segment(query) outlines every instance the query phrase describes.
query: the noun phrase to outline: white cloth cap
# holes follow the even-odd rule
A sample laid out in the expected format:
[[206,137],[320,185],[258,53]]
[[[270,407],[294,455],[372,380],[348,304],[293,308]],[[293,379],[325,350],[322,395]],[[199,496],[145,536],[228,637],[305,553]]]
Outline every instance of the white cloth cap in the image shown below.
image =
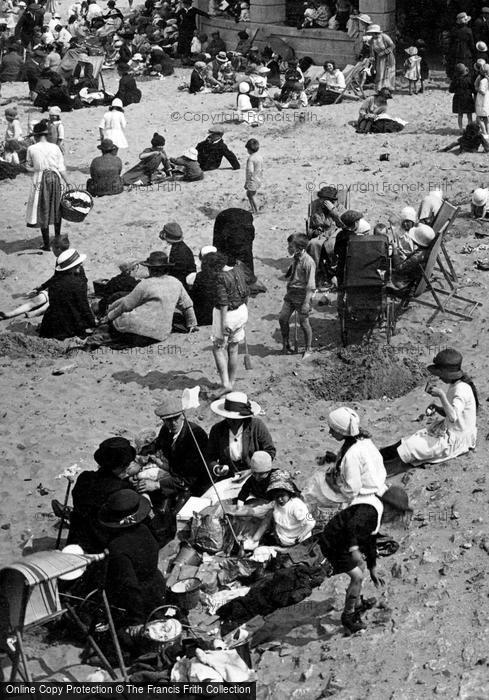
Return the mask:
[[358,414],[353,410],[347,407],[341,407],[330,412],[328,416],[328,424],[334,431],[346,437],[353,437],[359,435],[360,425],[360,420]]
[[482,188],[478,188],[473,191],[471,202],[476,206],[484,206],[487,204],[489,196],[489,190]]
[[414,208],[410,206],[405,206],[401,211],[401,221],[411,221],[415,224],[417,217],[416,212]]

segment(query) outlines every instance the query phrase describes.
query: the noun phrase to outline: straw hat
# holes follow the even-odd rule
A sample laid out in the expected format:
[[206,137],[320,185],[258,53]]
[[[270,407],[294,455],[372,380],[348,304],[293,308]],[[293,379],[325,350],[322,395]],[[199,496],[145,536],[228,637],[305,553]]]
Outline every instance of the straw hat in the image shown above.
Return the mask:
[[429,247],[436,237],[435,233],[431,227],[423,223],[419,223],[408,231],[408,237],[419,246],[425,248]]
[[193,161],[198,161],[198,152],[196,148],[192,147],[190,148],[189,148],[184,152],[183,156]]
[[57,106],[50,106],[48,110],[48,114],[51,116],[57,116],[61,115],[61,109]]
[[478,41],[476,44],[476,50],[480,52],[487,52],[488,50],[487,44],[486,43],[482,41]]
[[79,254],[77,250],[70,248],[60,254],[56,260],[56,264],[55,269],[56,272],[63,272],[78,266],[82,264],[86,259],[87,256],[84,254]]
[[417,216],[416,212],[414,208],[410,206],[405,206],[401,211],[400,217],[402,222],[406,221],[410,221],[414,223],[416,222]]
[[243,392],[230,392],[223,397],[211,403],[210,409],[216,414],[228,418],[238,420],[248,419],[260,413],[261,407],[257,402],[248,400],[248,396]]
[[474,190],[472,195],[471,202],[476,206],[484,206],[487,204],[489,196],[489,190],[484,188],[478,188]]
[[373,34],[382,33],[382,31],[379,25],[375,24],[372,24],[367,28],[366,33],[369,34]]
[[410,56],[414,56],[418,54],[418,50],[416,47],[412,46],[405,49],[405,53],[409,55]]
[[448,348],[439,352],[433,359],[433,364],[429,365],[427,368],[430,373],[436,376],[443,375],[452,380],[460,379],[464,373],[461,368],[463,357],[459,352],[452,348]]
[[225,51],[220,51],[215,57],[218,62],[223,63],[227,62],[228,60],[227,56]]
[[141,495],[130,489],[122,489],[112,494],[107,500],[100,510],[99,515],[99,522],[104,526],[111,529],[125,529],[141,522],[147,517],[151,509],[151,503],[149,499]]

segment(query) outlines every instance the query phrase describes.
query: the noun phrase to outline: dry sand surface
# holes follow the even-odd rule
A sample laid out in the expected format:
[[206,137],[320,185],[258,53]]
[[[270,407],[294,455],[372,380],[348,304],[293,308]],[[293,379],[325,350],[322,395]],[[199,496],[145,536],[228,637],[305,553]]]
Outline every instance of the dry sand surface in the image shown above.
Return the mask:
[[[295,473],[301,485],[316,467],[315,456],[338,447],[327,434],[326,415],[335,402],[318,400],[307,382],[327,370],[340,345],[335,305],[314,308],[312,319],[317,350],[309,360],[281,356],[277,317],[283,295],[287,234],[302,230],[310,195],[322,184],[352,185],[352,206],[374,223],[397,217],[402,205],[415,204],[430,187],[442,186],[451,202],[467,204],[471,189],[487,182],[487,156],[439,154],[436,149],[457,137],[449,96],[442,75],[435,75],[423,96],[397,95],[390,111],[410,122],[402,134],[359,136],[348,123],[357,116],[358,103],[349,100],[338,106],[305,109],[303,122],[297,112],[270,112],[270,121],[256,130],[244,125],[228,125],[225,140],[242,162],[241,171],[221,170],[207,174],[202,182],[98,199],[86,223],[63,225],[74,247],[87,254],[86,271],[90,281],[115,274],[118,261],[143,257],[159,247],[158,232],[166,221],[178,220],[194,252],[211,241],[214,216],[228,206],[245,206],[244,190],[245,141],[252,135],[259,139],[265,162],[265,182],[256,219],[255,270],[269,291],[251,302],[248,335],[253,371],[241,369],[237,386],[259,402],[277,446],[277,463]],[[486,256],[484,249],[462,255],[464,245],[478,246],[486,240],[474,236],[483,227],[468,218],[466,205],[449,236],[448,247],[467,292],[485,303],[472,323],[441,316],[428,328],[428,310],[413,306],[401,320],[393,344],[397,352],[426,364],[440,347],[454,345],[464,353],[466,367],[476,379],[482,400],[477,451],[446,464],[412,472],[404,480],[416,513],[409,531],[391,531],[402,544],[396,556],[379,561],[387,577],[380,608],[366,615],[369,627],[363,635],[345,639],[339,621],[346,576],[327,580],[311,599],[273,615],[256,654],[260,698],[370,698],[489,697],[489,554],[480,547],[481,539],[489,534],[487,482],[487,352],[486,303],[489,273],[474,269],[473,259]],[[49,500],[63,497],[65,482],[54,477],[73,462],[89,469],[97,443],[112,435],[133,435],[157,423],[152,409],[165,389],[179,394],[184,387],[213,385],[217,378],[210,349],[209,328],[194,334],[172,336],[167,342],[144,351],[81,353],[68,360],[35,347],[0,358],[1,424],[0,559],[8,562],[22,555],[22,533],[29,527],[37,540],[56,536]],[[231,95],[192,96],[176,90],[185,71],[178,69],[176,75],[162,81],[141,82],[143,101],[126,109],[129,149],[121,154],[125,167],[133,165],[155,130],[166,136],[168,153],[175,156],[204,137],[212,118],[219,122],[235,98]],[[23,223],[30,178],[24,176],[0,184],[2,221],[0,264],[3,271],[0,308],[10,308],[19,294],[28,291],[52,274],[53,255],[17,255],[41,243]],[[401,398],[351,401],[380,446],[419,429],[418,416],[429,402],[421,384]],[[66,130],[66,160],[72,182],[84,184],[96,144],[103,107],[62,115]],[[36,645],[29,647],[53,672],[77,664],[77,649]],[[24,127],[29,109],[26,85],[14,84],[2,94],[17,99]],[[205,400],[191,417],[208,430],[215,420]],[[75,361],[75,371],[55,377],[52,369]],[[26,324],[2,322],[2,331]],[[108,88],[115,86],[115,75],[107,73]],[[390,152],[389,162],[379,162],[380,153]],[[49,672],[36,661],[40,676]]]

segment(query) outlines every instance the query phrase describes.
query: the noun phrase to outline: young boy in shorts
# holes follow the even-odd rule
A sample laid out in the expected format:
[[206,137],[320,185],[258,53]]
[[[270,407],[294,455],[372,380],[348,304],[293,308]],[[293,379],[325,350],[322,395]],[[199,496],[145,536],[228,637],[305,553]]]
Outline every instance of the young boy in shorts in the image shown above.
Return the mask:
[[315,290],[316,265],[312,257],[305,251],[309,241],[305,234],[292,234],[287,239],[289,256],[293,256],[293,262],[286,275],[287,279],[286,293],[279,317],[279,321],[283,344],[283,353],[292,354],[289,338],[289,322],[293,313],[297,312],[305,340],[305,349],[302,357],[306,359],[312,352],[312,330],[309,319],[312,297]]

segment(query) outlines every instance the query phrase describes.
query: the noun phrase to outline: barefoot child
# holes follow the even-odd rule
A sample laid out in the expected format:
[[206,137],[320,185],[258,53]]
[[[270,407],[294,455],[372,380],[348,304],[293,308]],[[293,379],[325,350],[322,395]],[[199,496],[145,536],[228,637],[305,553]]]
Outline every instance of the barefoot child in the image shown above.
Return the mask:
[[371,579],[376,587],[383,585],[384,581],[378,576],[376,566],[376,537],[382,524],[395,521],[412,512],[409,506],[407,494],[401,487],[392,486],[379,499],[376,495],[362,496],[355,499],[350,506],[336,514],[327,524],[319,539],[321,550],[332,566],[334,575],[345,573],[351,578],[346,593],[345,604],[341,619],[343,625],[351,634],[367,628],[360,616],[376,601],[364,601],[361,595],[366,566],[369,570]]
[[57,145],[61,150],[64,155],[64,127],[61,121],[61,109],[56,106],[49,107],[49,120],[50,118],[48,141]]
[[289,255],[293,257],[293,262],[286,275],[287,279],[286,293],[279,317],[279,322],[282,336],[283,352],[287,354],[292,353],[289,338],[289,321],[295,311],[298,315],[300,324],[304,334],[305,344],[303,359],[310,354],[312,349],[312,330],[309,319],[312,298],[315,288],[316,267],[314,261],[306,251],[309,240],[304,234],[292,234],[287,239]]
[[408,56],[404,63],[404,76],[408,81],[409,95],[417,94],[417,83],[421,78],[421,70],[420,72],[421,59],[418,55],[418,48],[412,46],[404,50]]
[[245,187],[251,210],[253,214],[258,213],[255,197],[258,190],[261,186],[263,173],[263,157],[258,153],[259,147],[259,142],[253,138],[248,140],[245,146],[249,154],[246,165],[246,174]]

